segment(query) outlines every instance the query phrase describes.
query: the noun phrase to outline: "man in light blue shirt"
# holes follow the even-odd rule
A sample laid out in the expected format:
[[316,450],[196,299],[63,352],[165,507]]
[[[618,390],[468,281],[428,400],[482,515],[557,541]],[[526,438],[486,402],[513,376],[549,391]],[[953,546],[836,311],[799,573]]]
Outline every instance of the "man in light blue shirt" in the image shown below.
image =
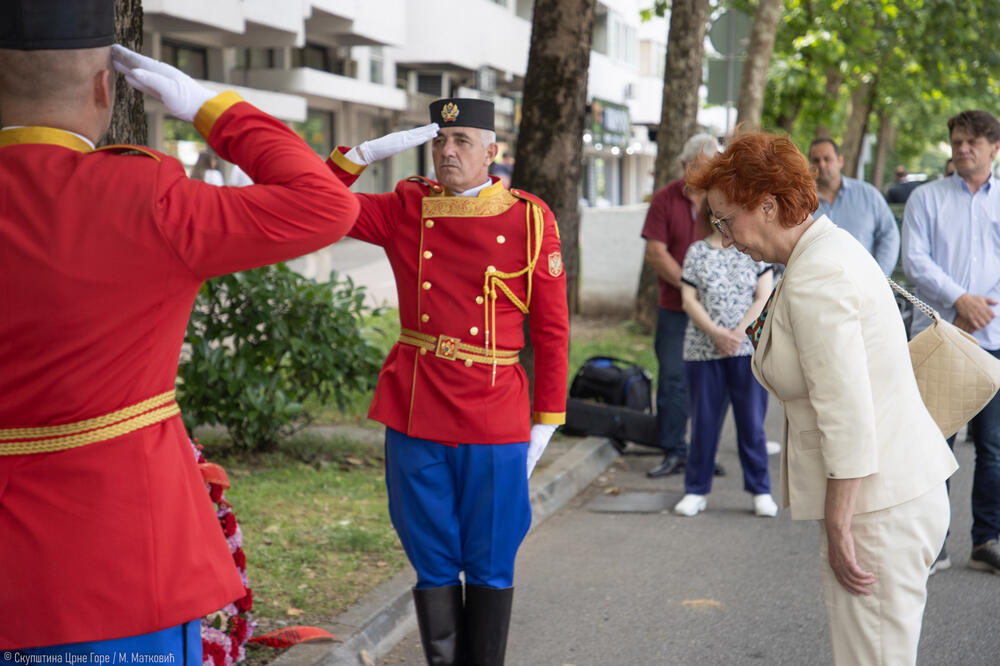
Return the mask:
[[[905,207],[902,238],[904,271],[916,288],[917,295],[938,311],[942,317],[972,334],[983,348],[1000,358],[1000,319],[997,305],[1000,300],[1000,182],[992,175],[992,164],[1000,149],[1000,123],[987,111],[965,111],[947,121],[956,174],[926,184],[914,190]],[[971,422],[976,454],[972,496],[973,515],[971,568],[1000,573],[1000,398],[998,394]],[[914,333],[930,325],[927,317],[915,312],[913,324]],[[943,548],[940,559],[948,560]]]
[[809,160],[815,171],[819,206],[813,216],[826,215],[838,226],[849,232],[870,252],[887,275],[891,274],[896,265],[899,254],[900,238],[894,215],[880,192],[873,186],[863,181],[841,175],[843,158],[836,143],[828,138],[820,138],[813,141],[809,148]]

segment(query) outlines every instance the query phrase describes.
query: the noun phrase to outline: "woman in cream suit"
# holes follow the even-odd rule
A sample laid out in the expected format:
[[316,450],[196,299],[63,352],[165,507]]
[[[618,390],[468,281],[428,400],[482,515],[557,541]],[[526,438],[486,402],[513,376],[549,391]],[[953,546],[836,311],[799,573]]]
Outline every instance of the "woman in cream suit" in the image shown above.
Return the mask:
[[714,224],[727,242],[758,261],[786,264],[786,270],[761,315],[747,331],[756,347],[751,364],[756,378],[782,403],[786,419],[781,461],[782,506],[791,508],[791,518],[819,520],[822,581],[835,664],[915,664],[929,568],[945,539],[950,513],[944,482],[958,467],[940,431],[922,403],[912,369],[903,324],[890,288],[878,264],[859,243],[824,216],[812,218],[818,200],[807,160],[787,138],[752,132],[734,138],[725,152],[695,164],[685,175],[689,186],[706,190]]

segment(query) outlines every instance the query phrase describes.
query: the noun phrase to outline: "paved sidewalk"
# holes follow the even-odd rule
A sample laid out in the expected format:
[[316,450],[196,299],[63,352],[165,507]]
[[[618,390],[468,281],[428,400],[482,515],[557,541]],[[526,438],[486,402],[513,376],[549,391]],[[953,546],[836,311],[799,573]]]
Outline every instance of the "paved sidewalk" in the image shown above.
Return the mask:
[[[415,580],[414,573],[408,568],[372,591],[325,628],[340,639],[340,643],[320,642],[306,643],[293,647],[271,662],[273,666],[363,666],[381,658],[406,636],[417,629],[411,594],[411,588]],[[618,458],[618,453],[608,440],[600,438],[570,438],[556,437],[551,442],[531,479],[532,533],[550,516],[560,509],[587,487]]]

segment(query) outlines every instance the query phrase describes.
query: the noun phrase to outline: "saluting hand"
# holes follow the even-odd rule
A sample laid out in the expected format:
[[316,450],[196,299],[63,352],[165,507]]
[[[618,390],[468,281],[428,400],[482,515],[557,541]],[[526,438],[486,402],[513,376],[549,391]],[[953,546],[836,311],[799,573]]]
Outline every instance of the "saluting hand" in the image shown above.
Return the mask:
[[354,151],[365,165],[381,160],[409,149],[423,144],[437,136],[439,128],[438,123],[432,123],[427,125],[408,130],[394,132],[379,138],[363,142]]
[[198,83],[188,75],[169,65],[132,51],[116,43],[112,48],[112,61],[116,70],[124,75],[127,82],[138,90],[161,101],[172,115],[188,122],[193,122],[195,116],[203,104],[216,94]]

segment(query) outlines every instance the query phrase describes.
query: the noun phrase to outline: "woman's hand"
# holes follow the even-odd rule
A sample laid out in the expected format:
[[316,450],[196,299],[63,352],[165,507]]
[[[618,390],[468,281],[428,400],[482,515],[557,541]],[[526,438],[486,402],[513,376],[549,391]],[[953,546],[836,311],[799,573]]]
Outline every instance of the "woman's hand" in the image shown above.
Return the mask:
[[858,491],[861,481],[860,477],[848,479],[827,479],[827,487],[824,516],[824,521],[828,545],[828,563],[839,583],[854,596],[872,594],[870,586],[876,582],[876,575],[861,568],[856,559],[854,539],[851,530],[851,523]]
[[725,357],[730,357],[737,353],[741,346],[745,335],[744,333],[731,330],[721,326],[716,326],[713,330],[709,331],[709,335],[716,346],[720,354]]
[[839,583],[848,591],[855,596],[872,594],[870,586],[876,582],[876,578],[874,574],[861,568],[856,560],[853,536],[849,529],[843,531],[832,529],[828,523],[827,535],[828,539],[828,562]]

